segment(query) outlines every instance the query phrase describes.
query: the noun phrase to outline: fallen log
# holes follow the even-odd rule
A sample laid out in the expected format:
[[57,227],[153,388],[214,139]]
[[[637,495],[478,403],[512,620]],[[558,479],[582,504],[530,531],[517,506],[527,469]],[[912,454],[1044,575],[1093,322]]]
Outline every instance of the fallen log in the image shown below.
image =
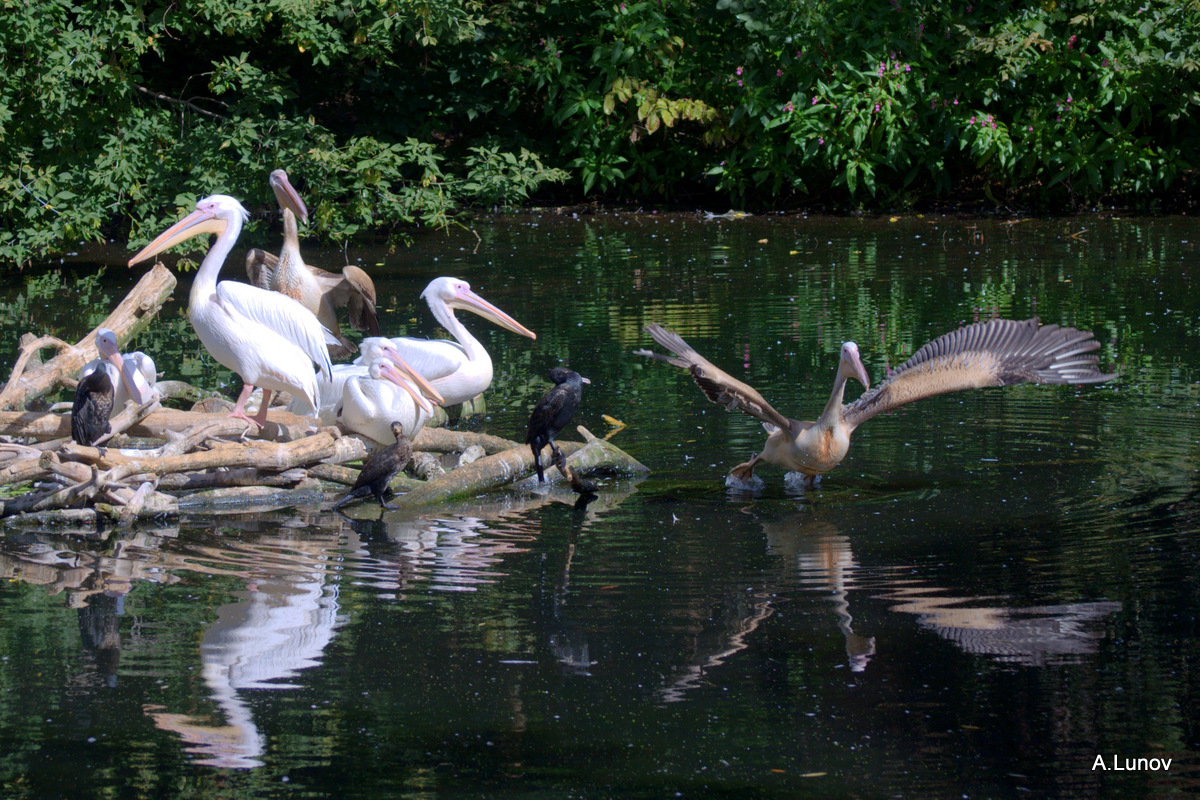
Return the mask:
[[[41,337],[23,347],[8,381],[0,393],[0,409],[23,409],[31,402],[64,386],[74,382],[81,368],[97,355],[94,330],[73,346],[50,337]],[[134,288],[99,327],[109,328],[116,333],[119,345],[123,345],[144,328],[170,296],[176,284],[176,279],[165,267],[156,263],[142,278]],[[52,359],[27,371],[25,367],[34,359],[40,349],[51,346],[58,347],[60,352]]]
[[443,453],[452,452],[462,452],[472,445],[482,446],[487,454],[490,455],[523,446],[518,442],[501,437],[471,432],[462,432],[443,428],[423,427],[413,441],[414,450]]
[[[283,411],[273,411],[266,425],[260,430],[254,424],[219,413],[208,414],[165,408],[159,408],[124,430],[130,437],[141,438],[168,439],[170,434],[183,432],[202,422],[212,422],[212,436],[254,437],[260,439],[298,439],[316,428],[316,419]],[[42,440],[70,437],[70,414],[56,414],[48,412],[0,412],[0,435]]]

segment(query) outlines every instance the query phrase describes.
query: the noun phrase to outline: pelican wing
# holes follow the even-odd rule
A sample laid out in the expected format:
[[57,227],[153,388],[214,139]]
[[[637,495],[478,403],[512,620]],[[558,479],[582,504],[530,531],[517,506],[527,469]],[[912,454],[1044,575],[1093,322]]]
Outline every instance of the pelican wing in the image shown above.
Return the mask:
[[793,422],[778,412],[753,388],[718,368],[704,358],[672,330],[650,323],[645,329],[657,343],[675,353],[674,357],[642,349],[634,350],[635,354],[653,358],[689,371],[697,384],[710,400],[730,410],[740,410],[768,424],[787,430],[793,428]]
[[246,272],[251,284],[261,289],[269,290],[273,274],[279,261],[276,256],[257,247],[248,251],[246,258]]
[[318,367],[326,380],[331,376],[332,368],[326,344],[336,342],[331,333],[300,303],[277,292],[267,291],[245,284],[233,281],[223,281],[217,284],[216,294],[218,301],[246,318],[271,330],[298,346]]
[[1101,347],[1091,333],[1052,324],[1042,326],[1035,317],[1024,321],[998,319],[972,324],[946,334],[926,344],[876,388],[866,392],[842,410],[842,421],[852,429],[878,414],[927,397],[965,389],[1010,385],[1027,382],[1051,384],[1091,384],[1110,380],[1116,375],[1101,373],[1097,367],[1098,357],[1091,352]]
[[377,336],[380,331],[377,319],[376,304],[376,294],[373,282],[367,273],[358,267],[347,265],[342,272],[343,279],[334,291],[334,305],[346,305],[349,311],[351,325],[357,330],[366,332],[370,335]]

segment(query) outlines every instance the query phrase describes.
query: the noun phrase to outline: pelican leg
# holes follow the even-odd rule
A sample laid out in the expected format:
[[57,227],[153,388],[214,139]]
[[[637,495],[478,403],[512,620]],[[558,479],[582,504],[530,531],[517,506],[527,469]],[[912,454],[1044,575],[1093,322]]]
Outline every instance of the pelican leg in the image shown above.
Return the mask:
[[[261,428],[262,424],[246,415],[244,407],[255,387],[253,385],[244,383],[243,387],[234,407],[229,416],[235,418],[243,420],[257,425]],[[262,407],[265,408],[265,402]]]
[[262,391],[262,399],[258,413],[254,416],[251,420],[261,428],[265,426],[267,419],[267,413],[269,409],[270,399],[273,391],[265,388]]

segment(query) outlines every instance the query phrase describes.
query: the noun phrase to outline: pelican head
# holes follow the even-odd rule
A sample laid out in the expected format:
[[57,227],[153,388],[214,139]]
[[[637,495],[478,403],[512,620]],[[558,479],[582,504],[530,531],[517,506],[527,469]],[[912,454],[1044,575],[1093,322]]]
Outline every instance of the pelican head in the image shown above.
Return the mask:
[[369,364],[381,359],[388,359],[405,374],[410,375],[425,396],[440,405],[444,402],[444,398],[436,388],[426,379],[402,358],[396,346],[391,340],[384,337],[366,337],[360,343],[360,351],[364,360]]
[[112,363],[120,369],[123,362],[118,348],[118,344],[116,335],[112,330],[105,328],[98,328],[95,341],[97,349],[102,358]]
[[372,362],[367,371],[373,379],[388,381],[405,390],[413,399],[416,404],[426,413],[432,413],[433,406],[415,384],[414,373],[396,365],[385,358]]
[[870,389],[870,379],[861,360],[857,344],[851,340],[842,344],[838,376],[844,379],[854,378],[859,381],[865,389]]
[[200,234],[223,234],[233,220],[237,220],[239,225],[248,220],[249,214],[243,206],[233,197],[218,194],[207,197],[198,202],[193,212],[166,230],[128,261],[129,267]]
[[281,209],[289,209],[303,222],[307,221],[308,213],[305,204],[289,181],[286,171],[282,169],[276,169],[270,174],[269,183],[275,195]]
[[510,316],[472,291],[468,283],[460,279],[449,277],[440,277],[432,281],[421,294],[437,317],[437,303],[452,309],[458,308],[470,311],[510,331],[535,340],[536,334],[523,326]]

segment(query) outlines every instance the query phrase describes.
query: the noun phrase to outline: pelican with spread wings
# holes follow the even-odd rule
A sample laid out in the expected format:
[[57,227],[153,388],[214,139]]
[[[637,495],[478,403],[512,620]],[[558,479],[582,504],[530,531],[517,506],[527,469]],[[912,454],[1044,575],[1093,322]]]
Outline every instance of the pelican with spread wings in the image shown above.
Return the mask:
[[[675,332],[653,323],[645,327],[653,339],[675,355],[666,355],[642,349],[633,352],[688,370],[708,399],[731,410],[740,410],[760,420],[769,436],[762,452],[747,462],[732,468],[727,483],[750,480],[755,466],[764,461],[803,474],[805,486],[811,486],[817,477],[839,465],[847,453],[852,432],[871,417],[917,400],[959,390],[1024,383],[1089,384],[1105,382],[1116,376],[1098,370],[1098,357],[1092,352],[1101,346],[1092,333],[1051,324],[1042,326],[1037,317],[1021,321],[996,319],[964,326],[926,344],[873,390],[855,342],[844,342],[830,399],[816,422],[789,419],[773,408],[758,391],[711,364]],[[850,404],[843,404],[844,387],[850,378],[860,381],[867,391]]]

